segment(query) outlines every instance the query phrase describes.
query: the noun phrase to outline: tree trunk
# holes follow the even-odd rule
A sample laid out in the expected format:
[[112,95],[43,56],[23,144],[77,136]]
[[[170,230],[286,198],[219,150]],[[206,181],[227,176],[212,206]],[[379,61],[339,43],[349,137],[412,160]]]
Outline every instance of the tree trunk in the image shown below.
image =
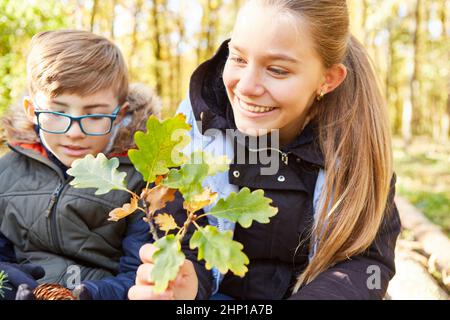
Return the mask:
[[131,45],[130,49],[128,65],[130,72],[130,76],[132,79],[134,74],[133,63],[133,59],[137,44],[138,24],[139,26],[138,20],[138,16],[142,8],[143,1],[141,0],[137,0],[134,5],[133,18],[133,30],[131,38]]
[[167,74],[166,79],[165,92],[167,92],[168,106],[171,110],[175,104],[175,82],[174,73],[176,68],[174,58],[172,53],[172,49],[170,37],[171,29],[170,31],[169,21],[173,21],[172,15],[168,8],[168,4],[167,0],[164,0],[161,5],[162,9],[162,14],[161,25],[163,32],[163,38],[164,40],[162,44],[163,48],[164,56],[164,65],[167,64],[168,68],[165,68]]
[[207,4],[208,12],[207,22],[205,36],[206,46],[205,50],[206,54],[206,58],[209,58],[210,49],[212,40],[211,39],[214,32],[212,25],[214,22],[214,12],[213,1],[215,0],[207,0]]
[[414,45],[413,64],[413,72],[410,84],[411,92],[412,121],[413,133],[418,134],[422,133],[421,123],[422,117],[421,106],[421,100],[422,88],[420,80],[421,72],[422,59],[423,45],[423,35],[422,28],[424,16],[423,11],[423,0],[416,0],[415,17]]
[[207,29],[206,36],[206,58],[210,58],[214,53],[216,49],[216,41],[218,30],[218,24],[220,19],[219,16],[219,12],[223,4],[221,0],[208,0],[208,10],[209,12]]
[[93,32],[94,28],[96,13],[97,15],[98,4],[98,0],[94,0],[93,3],[92,12],[91,10],[90,25],[90,31]]
[[176,104],[178,105],[181,101],[183,99],[182,94],[183,96],[182,87],[183,75],[182,52],[182,45],[185,40],[185,29],[184,20],[181,12],[177,14],[176,22],[177,30],[180,37],[179,41],[176,47]]
[[155,89],[157,94],[162,97],[161,73],[161,44],[160,25],[158,5],[158,0],[152,0],[151,23],[151,28],[154,32],[154,35],[152,43],[153,52],[155,59],[155,64],[153,70],[154,75],[156,84],[155,85]]
[[204,43],[206,42],[206,31],[208,24],[209,10],[208,12],[209,5],[209,1],[211,0],[207,0],[207,3],[202,5],[203,9],[202,12],[202,16],[200,29],[198,42],[197,51],[197,65],[198,65],[203,62],[203,53],[205,49]]
[[398,39],[398,31],[394,23],[395,20],[398,15],[398,6],[396,5],[392,8],[393,16],[387,19],[387,29],[389,34],[387,48],[387,67],[385,77],[385,91],[386,101],[389,106],[394,108],[395,112],[392,123],[394,135],[401,132],[402,122],[402,110],[403,106],[398,78],[396,74],[393,70],[397,70],[398,59],[396,47],[396,42]]
[[[447,97],[446,108],[443,116],[441,122],[441,136],[444,144],[449,141],[450,129],[450,74],[447,78]],[[441,39],[444,44],[450,36],[450,29],[447,25],[447,19],[448,19],[446,7],[446,0],[441,0],[440,17],[442,26],[442,30]],[[450,61],[450,52],[447,52],[447,61]]]
[[115,22],[116,15],[115,14],[115,9],[117,5],[117,0],[113,0],[112,2],[112,6],[110,16],[110,36],[111,40],[114,40],[115,38],[114,26]]

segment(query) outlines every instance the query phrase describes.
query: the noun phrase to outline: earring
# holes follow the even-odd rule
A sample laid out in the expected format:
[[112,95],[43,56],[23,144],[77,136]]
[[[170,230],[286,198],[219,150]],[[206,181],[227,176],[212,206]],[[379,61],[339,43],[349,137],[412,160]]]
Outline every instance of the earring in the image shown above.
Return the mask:
[[321,101],[323,98],[325,94],[322,88],[320,93],[316,98],[317,101]]

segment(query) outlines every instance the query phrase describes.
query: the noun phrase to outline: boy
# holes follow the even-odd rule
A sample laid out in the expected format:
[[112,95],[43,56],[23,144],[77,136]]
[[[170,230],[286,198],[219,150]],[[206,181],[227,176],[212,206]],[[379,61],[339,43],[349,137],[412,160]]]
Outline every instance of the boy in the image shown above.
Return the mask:
[[[129,201],[129,196],[126,192],[114,191],[102,196],[96,196],[93,189],[75,189],[69,183],[72,178],[65,173],[75,160],[90,154],[95,156],[101,152],[110,157],[118,157],[120,164],[118,170],[127,173],[127,187],[139,194],[144,185],[140,174],[136,171],[126,155],[128,149],[133,147],[130,137],[138,130],[145,131],[145,120],[152,112],[157,112],[158,100],[141,89],[129,91],[127,69],[120,50],[112,43],[103,37],[84,31],[65,30],[39,33],[33,37],[27,63],[27,77],[29,96],[24,99],[22,108],[13,111],[2,120],[8,146],[13,150],[0,159],[0,269],[8,272],[8,285],[14,289],[6,292],[13,299],[19,284],[27,284],[26,290],[19,290],[20,295],[30,297],[31,290],[39,283],[58,283],[71,289],[78,285],[80,299],[126,299],[128,289],[134,282],[135,272],[139,263],[138,249],[149,240],[148,226],[137,213],[118,222],[107,222],[109,212]],[[130,105],[129,101],[146,102],[138,106]]]

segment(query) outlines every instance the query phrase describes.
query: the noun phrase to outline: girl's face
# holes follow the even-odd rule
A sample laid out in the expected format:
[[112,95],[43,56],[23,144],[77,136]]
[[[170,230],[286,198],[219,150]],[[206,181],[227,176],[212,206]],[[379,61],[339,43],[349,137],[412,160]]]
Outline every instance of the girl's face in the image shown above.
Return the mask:
[[258,131],[262,133],[266,130],[279,129],[281,144],[287,143],[293,140],[300,132],[305,121],[305,111],[313,102],[325,80],[324,69],[320,59],[316,53],[307,27],[302,19],[270,7],[254,5],[250,3],[241,10],[236,22],[229,45],[230,53],[224,68],[223,79],[233,110],[237,127],[240,131],[250,135],[258,135]]

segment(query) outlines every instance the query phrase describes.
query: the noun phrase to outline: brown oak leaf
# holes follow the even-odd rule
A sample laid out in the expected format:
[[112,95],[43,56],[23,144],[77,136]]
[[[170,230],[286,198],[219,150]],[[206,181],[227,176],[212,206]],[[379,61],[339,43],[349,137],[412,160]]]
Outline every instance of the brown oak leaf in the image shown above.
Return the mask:
[[171,230],[175,229],[178,227],[173,217],[170,215],[166,213],[162,213],[164,214],[158,214],[154,219],[155,223],[158,224],[159,229],[160,229],[167,232]]
[[121,208],[117,208],[113,210],[109,213],[109,217],[108,221],[117,221],[129,215],[135,211],[138,207],[138,198],[133,196],[133,197],[129,203],[124,204]]
[[183,204],[184,209],[192,213],[193,213],[211,204],[215,201],[217,197],[217,193],[216,192],[212,192],[209,188],[206,188],[201,194],[195,195],[191,201],[185,201]]
[[172,189],[161,185],[157,185],[151,189],[143,189],[141,196],[148,204],[148,209],[151,215],[156,211],[165,207],[167,203],[173,201],[175,198],[176,189]]

